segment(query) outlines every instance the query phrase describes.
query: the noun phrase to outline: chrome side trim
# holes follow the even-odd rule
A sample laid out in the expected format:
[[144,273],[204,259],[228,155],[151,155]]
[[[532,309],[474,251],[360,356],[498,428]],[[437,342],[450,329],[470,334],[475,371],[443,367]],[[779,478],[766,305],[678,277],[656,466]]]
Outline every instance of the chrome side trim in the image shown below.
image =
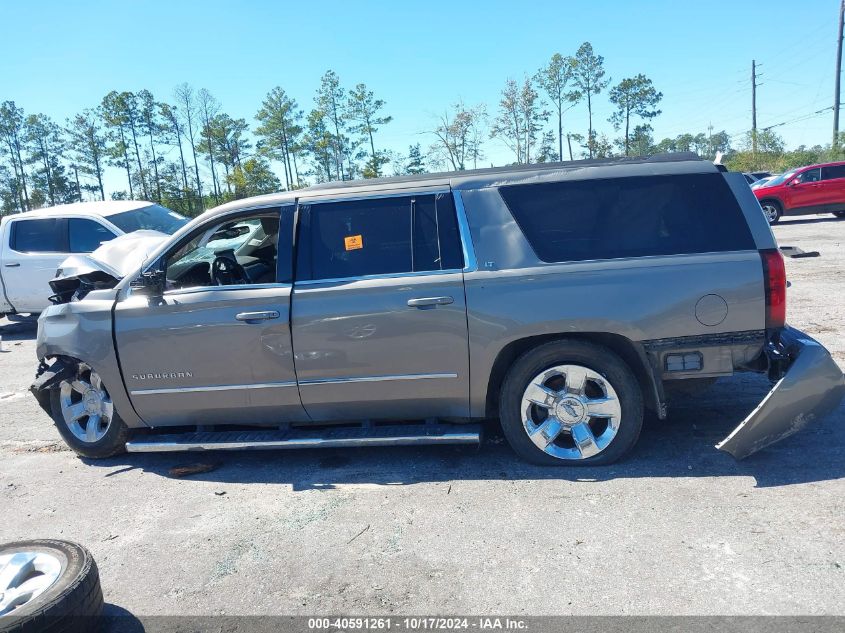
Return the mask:
[[453,379],[459,376],[455,373],[436,373],[432,374],[418,374],[396,375],[373,376],[342,378],[327,378],[304,380],[299,381],[300,386],[329,384],[348,383],[391,381],[431,379]]
[[298,205],[304,206],[335,202],[343,202],[400,197],[406,197],[416,195],[434,195],[440,193],[448,193],[450,190],[448,185],[442,185],[422,186],[418,185],[401,189],[381,190],[359,190],[342,193],[336,192],[323,194],[321,197],[319,193],[307,193],[297,198]]
[[453,274],[463,272],[459,269],[449,269],[447,270],[425,271],[398,273],[389,273],[326,279],[297,281],[295,285],[298,287],[324,284],[339,283],[346,283],[358,281],[363,281],[385,279],[392,279],[411,278],[425,276],[449,274]]
[[130,391],[130,395],[155,395],[181,393],[208,392],[236,390],[244,390],[278,388],[295,387],[297,382],[281,382],[277,383],[263,383],[232,385],[209,386],[193,387],[169,388],[161,388],[134,390]]
[[240,290],[291,289],[291,283],[265,283],[263,284],[237,284],[221,286],[197,286],[185,288],[168,290],[163,293],[164,296],[171,296],[185,294],[193,294],[201,292],[231,291]]
[[462,200],[461,191],[453,191],[453,195],[457,214],[457,218],[463,251],[464,257],[464,267],[463,272],[474,272],[478,270],[477,258],[475,252],[465,208]]

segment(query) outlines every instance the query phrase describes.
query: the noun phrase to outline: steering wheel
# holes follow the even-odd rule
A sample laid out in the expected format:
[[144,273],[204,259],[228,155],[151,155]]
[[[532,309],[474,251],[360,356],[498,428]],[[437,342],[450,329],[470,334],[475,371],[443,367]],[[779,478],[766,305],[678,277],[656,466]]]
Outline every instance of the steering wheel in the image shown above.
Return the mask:
[[217,253],[211,267],[211,276],[214,283],[220,286],[226,285],[249,284],[250,280],[243,266],[237,262],[233,252],[229,251]]

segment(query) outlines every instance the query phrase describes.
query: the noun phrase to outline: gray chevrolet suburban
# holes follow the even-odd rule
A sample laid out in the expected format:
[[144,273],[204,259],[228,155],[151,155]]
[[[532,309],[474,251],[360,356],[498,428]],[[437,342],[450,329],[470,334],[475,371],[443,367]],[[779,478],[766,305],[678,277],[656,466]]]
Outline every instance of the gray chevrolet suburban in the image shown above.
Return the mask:
[[842,372],[822,345],[786,324],[786,283],[783,260],[765,217],[743,176],[689,155],[677,154],[638,159],[574,162],[328,184],[229,203],[205,213],[172,236],[129,234],[89,256],[66,261],[53,283],[54,303],[39,318],[37,352],[41,362],[32,391],[69,445],[82,456],[98,458],[124,451],[151,451],[457,443],[478,443],[482,419],[498,418],[512,448],[525,459],[541,464],[586,465],[611,463],[626,454],[637,441],[646,412],[665,418],[668,383],[700,384],[741,371],[766,372],[775,386],[766,398],[718,447],[739,459],[789,435],[838,406],[845,390]]

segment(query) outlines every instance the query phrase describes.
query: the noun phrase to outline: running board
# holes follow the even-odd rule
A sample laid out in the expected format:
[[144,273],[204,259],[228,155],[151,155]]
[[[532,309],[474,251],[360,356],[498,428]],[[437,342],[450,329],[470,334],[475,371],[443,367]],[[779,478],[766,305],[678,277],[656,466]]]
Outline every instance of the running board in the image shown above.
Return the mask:
[[411,425],[357,427],[332,427],[321,429],[293,429],[285,431],[216,431],[142,436],[126,443],[126,452],[159,452],[225,450],[261,450],[420,445],[441,444],[480,444],[481,425],[473,424],[450,425],[444,424],[415,424]]

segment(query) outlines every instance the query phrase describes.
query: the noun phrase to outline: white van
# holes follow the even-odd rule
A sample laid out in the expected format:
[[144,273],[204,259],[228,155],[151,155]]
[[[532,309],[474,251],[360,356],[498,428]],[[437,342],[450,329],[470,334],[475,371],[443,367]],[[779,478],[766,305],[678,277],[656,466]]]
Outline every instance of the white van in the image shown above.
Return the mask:
[[49,297],[53,294],[48,282],[55,277],[58,266],[71,254],[90,253],[103,243],[123,234],[143,229],[172,234],[188,222],[187,218],[152,202],[132,200],[85,202],[56,206],[3,217],[0,221],[0,313],[39,313],[50,305]]

